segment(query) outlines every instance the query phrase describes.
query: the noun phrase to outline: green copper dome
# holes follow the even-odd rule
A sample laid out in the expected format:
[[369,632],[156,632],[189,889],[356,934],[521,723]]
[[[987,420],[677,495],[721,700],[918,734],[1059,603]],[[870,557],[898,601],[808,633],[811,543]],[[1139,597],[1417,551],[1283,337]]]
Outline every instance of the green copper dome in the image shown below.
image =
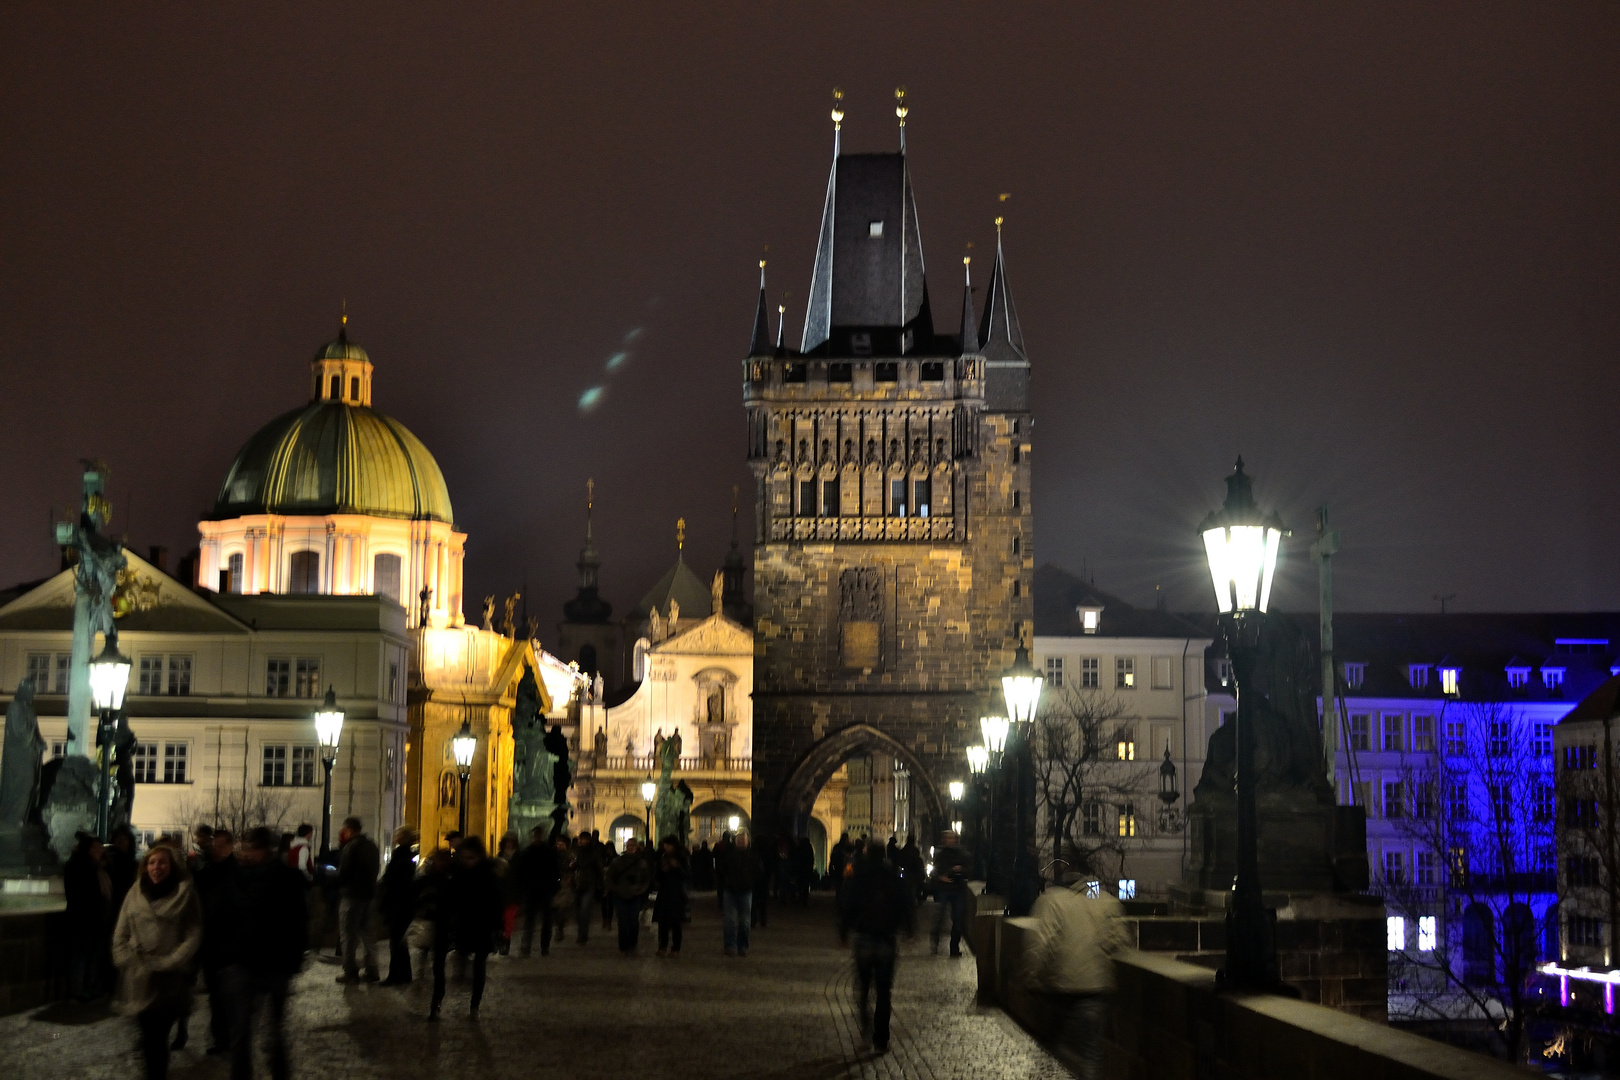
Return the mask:
[[347,341],[346,325],[340,328],[339,336],[321,348],[314,358],[316,362],[323,360],[348,360],[369,361],[369,356],[363,348]]
[[[406,519],[431,519],[453,524],[453,513],[445,482],[436,461],[421,442],[399,422],[363,406],[323,398],[277,418],[252,437],[237,456],[225,478],[211,516],[218,520],[263,513],[310,516],[353,514]],[[325,358],[342,359],[331,351],[341,346],[364,357],[364,352],[340,339],[325,350]]]

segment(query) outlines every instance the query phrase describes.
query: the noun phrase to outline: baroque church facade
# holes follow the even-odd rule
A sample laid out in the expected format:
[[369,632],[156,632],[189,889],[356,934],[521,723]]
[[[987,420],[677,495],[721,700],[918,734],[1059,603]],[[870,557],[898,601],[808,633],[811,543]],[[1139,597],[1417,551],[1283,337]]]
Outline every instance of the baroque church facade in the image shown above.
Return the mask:
[[982,316],[965,287],[958,333],[941,335],[934,327],[909,163],[903,146],[895,153],[844,153],[836,136],[803,334],[797,350],[770,338],[763,280],[748,358],[741,365],[755,503],[754,818],[764,834],[806,833],[818,793],[847,761],[862,754],[892,759],[906,778],[914,829],[929,837],[952,819],[943,793],[950,779],[961,779],[963,748],[979,740],[979,716],[1000,711],[1000,676],[1032,633],[1033,518],[1030,498],[1032,426],[1028,400],[1029,364],[999,242]]

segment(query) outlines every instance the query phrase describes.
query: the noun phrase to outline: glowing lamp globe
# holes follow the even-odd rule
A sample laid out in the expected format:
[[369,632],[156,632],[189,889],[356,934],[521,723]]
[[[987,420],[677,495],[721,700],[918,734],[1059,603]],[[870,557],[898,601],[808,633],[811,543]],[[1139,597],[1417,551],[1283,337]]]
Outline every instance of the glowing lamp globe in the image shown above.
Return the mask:
[[961,801],[965,793],[965,784],[961,781],[950,781],[948,786],[951,799],[954,801]]
[[641,792],[644,802],[648,803],[652,803],[656,797],[657,787],[656,783],[652,781],[646,781],[641,786]]
[[1005,717],[995,716],[986,716],[980,720],[985,747],[991,755],[999,755],[1004,752],[1010,728],[1009,720]]
[[121,708],[127,687],[132,664],[130,660],[118,650],[116,629],[106,635],[104,649],[89,665],[90,688],[94,705],[99,710],[116,711]]
[[452,748],[454,757],[459,767],[464,770],[471,768],[477,745],[477,739],[470,727],[470,720],[464,720],[462,727],[456,736],[452,740]]
[[318,742],[322,748],[335,752],[339,745],[345,713],[337,706],[334,688],[330,687],[325,696],[322,708],[314,714],[314,719]]
[[989,751],[984,745],[975,745],[966,748],[966,755],[970,770],[975,775],[982,774],[987,770],[989,759]]
[[1267,611],[1282,539],[1288,532],[1276,514],[1263,515],[1254,500],[1251,479],[1244,471],[1243,460],[1238,458],[1234,472],[1226,480],[1228,490],[1222,509],[1211,513],[1200,526],[1219,610],[1223,614]]
[[727,820],[728,828],[731,832],[735,833],[740,830],[741,820],[738,815],[730,815]]
[[1016,651],[1014,664],[1001,679],[1010,722],[1015,724],[1030,723],[1034,719],[1044,681],[1037,673],[1031,662],[1028,650],[1021,643]]

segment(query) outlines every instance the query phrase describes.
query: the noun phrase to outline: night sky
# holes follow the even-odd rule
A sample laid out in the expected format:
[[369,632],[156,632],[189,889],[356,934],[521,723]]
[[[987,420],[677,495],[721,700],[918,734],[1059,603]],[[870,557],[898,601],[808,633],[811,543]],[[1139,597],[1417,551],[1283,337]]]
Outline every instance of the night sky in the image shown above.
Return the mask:
[[862,15],[856,5],[403,5],[7,5],[0,26],[0,583],[42,576],[56,566],[47,520],[76,501],[78,458],[99,454],[113,467],[114,531],[186,551],[235,451],[261,424],[307,399],[309,356],[336,331],[340,303],[376,365],[375,405],[416,431],[441,462],[467,543],[468,600],[527,587],[547,642],[574,577],[587,477],[596,477],[603,589],[622,615],[674,559],[674,519],[688,520],[688,561],[706,577],[727,549],[732,484],[748,486],[740,380],[764,244],[773,298],[789,291],[789,341],[798,337],[831,150],[830,87],[846,88],[845,149],[894,148],[893,86],[909,87],[909,143],[936,322],[955,330],[965,243],[986,279],[997,210],[1006,213],[1009,275],[1034,367],[1036,552],[1144,605],[1162,583],[1172,607],[1213,608],[1194,526],[1219,500],[1234,456],[1246,456],[1260,495],[1297,529],[1283,605],[1314,604],[1314,574],[1305,556],[1316,503],[1330,503],[1344,543],[1336,572],[1342,609],[1452,610],[1620,608],[1620,243],[1620,6],[1609,4],[884,5],[892,17]]

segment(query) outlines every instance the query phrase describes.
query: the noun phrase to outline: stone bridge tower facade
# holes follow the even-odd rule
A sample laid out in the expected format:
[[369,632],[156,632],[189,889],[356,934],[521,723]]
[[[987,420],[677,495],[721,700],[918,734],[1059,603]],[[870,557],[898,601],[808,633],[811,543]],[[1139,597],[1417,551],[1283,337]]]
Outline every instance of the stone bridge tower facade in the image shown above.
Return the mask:
[[755,548],[754,828],[763,835],[805,832],[816,793],[846,759],[867,750],[892,755],[909,771],[911,811],[923,846],[950,818],[947,782],[966,777],[965,747],[980,740],[978,718],[991,709],[1002,713],[999,679],[1021,638],[1033,635],[1030,368],[1007,284],[999,237],[982,319],[966,286],[959,334],[938,334],[933,324],[909,168],[902,144],[900,153],[842,154],[835,147],[803,335],[797,351],[770,337],[763,274],[752,342],[743,370],[757,529]]

